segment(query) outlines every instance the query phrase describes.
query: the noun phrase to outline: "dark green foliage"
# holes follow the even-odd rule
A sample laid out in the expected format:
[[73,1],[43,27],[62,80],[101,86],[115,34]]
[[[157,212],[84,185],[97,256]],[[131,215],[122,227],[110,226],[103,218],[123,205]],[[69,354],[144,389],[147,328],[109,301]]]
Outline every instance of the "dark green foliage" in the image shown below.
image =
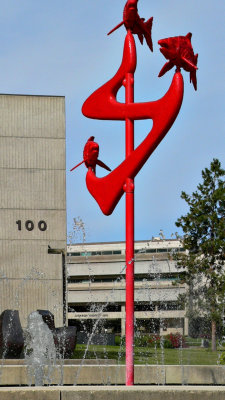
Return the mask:
[[190,318],[189,327],[189,333],[190,337],[195,338],[210,338],[211,336],[211,322],[209,318],[201,318],[193,316],[194,317]]
[[221,365],[225,365],[225,352],[222,352],[219,358],[219,364]]
[[115,344],[116,346],[120,346],[121,342],[121,336],[115,336]]
[[184,231],[183,246],[189,253],[185,255],[180,255],[177,263],[178,267],[186,266],[186,273],[184,279],[189,286],[188,300],[189,318],[195,317],[205,317],[217,324],[221,319],[224,306],[225,288],[225,273],[224,269],[225,251],[225,186],[224,182],[225,170],[221,168],[221,165],[218,159],[214,159],[211,163],[209,169],[202,170],[202,182],[197,186],[197,190],[191,196],[182,191],[181,198],[185,200],[189,207],[188,213],[177,220],[176,225]]
[[[172,333],[163,337],[159,335],[141,335],[134,338],[134,345],[136,349],[136,347],[151,348],[168,348],[166,349],[173,348],[182,348],[186,347],[186,345],[184,337],[178,333],[172,334]],[[116,336],[115,339],[115,344],[118,346],[125,346],[125,337]],[[122,344],[121,342],[122,339]]]

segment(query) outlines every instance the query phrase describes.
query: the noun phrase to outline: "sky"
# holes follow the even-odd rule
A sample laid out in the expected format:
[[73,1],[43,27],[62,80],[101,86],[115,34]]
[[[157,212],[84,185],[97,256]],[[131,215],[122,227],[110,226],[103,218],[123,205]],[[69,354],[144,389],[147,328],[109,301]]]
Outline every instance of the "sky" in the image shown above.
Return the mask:
[[[69,172],[73,166],[82,160],[83,148],[88,138],[93,134],[100,147],[99,158],[114,170],[124,159],[125,143],[124,122],[93,120],[84,117],[81,112],[82,104],[91,93],[114,76],[121,62],[124,40],[126,32],[123,26],[108,37],[106,33],[121,21],[125,0],[0,0],[0,92],[12,94],[55,95],[65,96],[66,109],[67,209],[68,237],[77,243],[84,239],[88,242],[122,241],[125,237],[125,206],[123,197],[111,216],[103,215],[94,199],[90,196],[85,183],[86,169],[83,165],[73,172]],[[189,0],[188,2],[175,0],[139,0],[139,14],[146,19],[154,17],[152,32],[154,52],[150,52],[146,44],[142,45],[136,40],[138,62],[135,77],[135,102],[155,100],[163,96],[170,84],[174,69],[159,79],[158,74],[165,62],[157,43],[159,39],[191,33],[194,52],[199,54],[197,75],[198,85],[197,93],[189,82],[189,73],[183,72],[185,84],[183,105],[177,119],[169,132],[139,173],[135,180],[135,240],[147,240],[159,235],[161,229],[166,238],[174,237],[175,232],[181,233],[175,225],[175,220],[188,211],[186,204],[180,197],[182,189],[190,195],[201,181],[201,172],[215,158],[219,158],[224,169],[225,142],[224,135],[224,80],[225,54],[224,50],[225,34],[224,26],[225,4],[224,0]],[[135,147],[139,144],[151,129],[151,120],[135,122]],[[97,167],[97,176],[104,176],[104,171]],[[79,223],[74,231],[74,219]],[[122,91],[118,98],[123,101]]]

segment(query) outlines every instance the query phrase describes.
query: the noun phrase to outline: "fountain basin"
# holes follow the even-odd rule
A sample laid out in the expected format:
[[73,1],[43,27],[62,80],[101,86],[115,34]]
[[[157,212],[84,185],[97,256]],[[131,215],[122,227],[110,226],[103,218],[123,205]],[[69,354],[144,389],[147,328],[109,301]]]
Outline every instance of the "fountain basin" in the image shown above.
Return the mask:
[[77,386],[73,387],[64,387],[59,386],[55,387],[10,388],[0,388],[0,400],[14,400],[15,398],[18,400],[97,400],[139,400],[140,398],[143,400],[162,400],[166,398],[168,400],[200,400],[204,399],[211,400],[224,400],[225,396],[225,387],[214,387],[210,386],[206,387],[186,386],[172,386],[168,387],[160,386],[132,386],[128,387],[124,386],[98,387],[94,386],[84,387]]
[[[153,365],[135,365],[135,384],[138,385],[224,385],[225,379],[225,370],[224,366],[196,366],[184,365],[186,366],[174,365],[159,366]],[[51,376],[51,385],[103,385],[124,385],[125,381],[125,365],[109,365],[105,364],[99,365],[93,365],[63,365],[65,366],[56,365],[53,370]],[[0,370],[0,386],[27,386],[29,383],[26,365],[3,365]],[[49,381],[45,380],[44,384],[49,385]],[[44,375],[48,376],[47,367]]]

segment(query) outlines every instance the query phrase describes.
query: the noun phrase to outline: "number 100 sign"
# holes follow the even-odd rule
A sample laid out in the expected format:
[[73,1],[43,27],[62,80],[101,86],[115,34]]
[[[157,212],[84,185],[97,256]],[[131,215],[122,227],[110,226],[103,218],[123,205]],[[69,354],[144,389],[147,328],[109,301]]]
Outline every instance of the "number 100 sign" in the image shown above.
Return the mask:
[[[17,220],[16,223],[19,231],[21,231],[23,227],[28,231],[33,231],[35,228],[35,223],[31,220],[27,220],[24,222],[20,221],[22,220]],[[46,221],[42,220],[40,220],[37,225],[37,228],[41,231],[46,231],[47,229],[47,225]]]

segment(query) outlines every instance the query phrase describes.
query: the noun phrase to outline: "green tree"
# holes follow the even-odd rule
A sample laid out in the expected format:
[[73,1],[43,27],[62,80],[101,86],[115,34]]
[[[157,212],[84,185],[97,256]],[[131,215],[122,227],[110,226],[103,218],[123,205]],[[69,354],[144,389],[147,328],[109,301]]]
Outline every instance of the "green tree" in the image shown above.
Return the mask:
[[195,316],[204,317],[211,320],[212,351],[216,351],[216,329],[220,325],[225,309],[225,272],[224,268],[225,252],[225,187],[224,180],[225,170],[221,168],[221,165],[218,159],[213,159],[209,167],[202,171],[202,182],[197,186],[197,190],[190,195],[182,191],[181,198],[185,200],[189,207],[188,213],[177,220],[176,226],[181,227],[184,233],[183,240],[183,246],[186,250],[186,254],[180,255],[177,264],[178,268],[185,267],[186,271],[184,279],[188,287],[186,298],[187,307],[190,316]]

